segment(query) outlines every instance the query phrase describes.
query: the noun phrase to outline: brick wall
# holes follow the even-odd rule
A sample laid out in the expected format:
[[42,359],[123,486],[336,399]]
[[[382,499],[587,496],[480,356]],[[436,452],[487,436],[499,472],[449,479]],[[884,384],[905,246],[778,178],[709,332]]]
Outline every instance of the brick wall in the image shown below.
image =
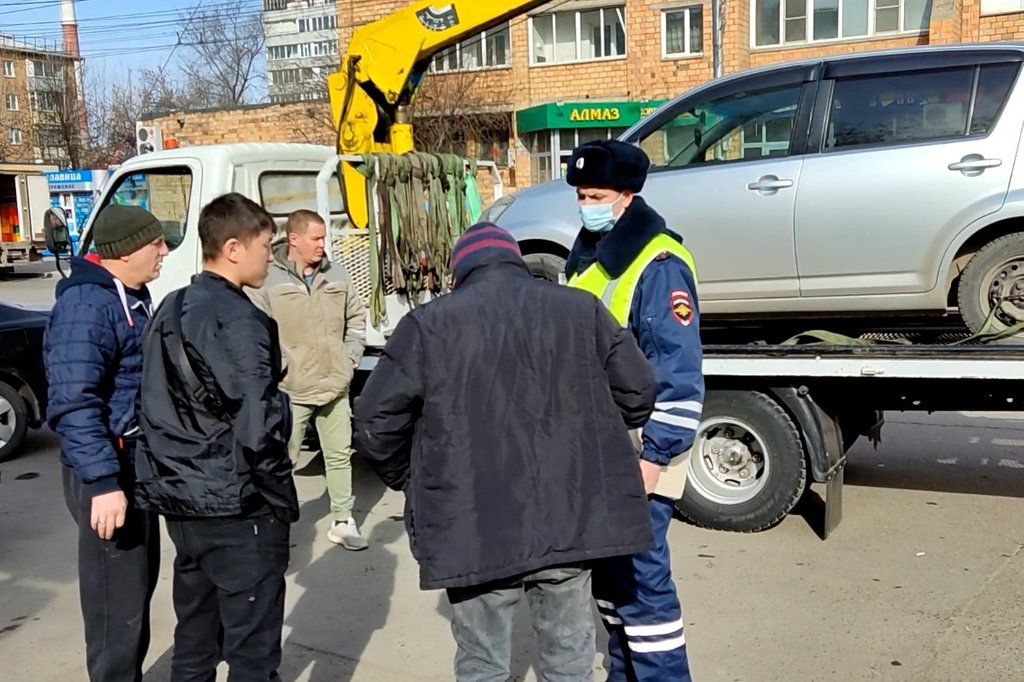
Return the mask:
[[291,142],[334,145],[334,133],[330,121],[329,107],[326,102],[308,102],[306,103],[257,105],[228,110],[211,110],[176,112],[146,119],[145,124],[161,126],[164,137],[173,136],[183,146],[241,142]]
[[819,44],[812,44],[800,47],[759,48],[750,52],[750,67],[760,67],[791,60],[815,58],[873,50],[909,47],[928,44],[928,34],[894,37],[893,38],[847,41]]
[[1024,12],[1012,13],[984,16],[980,16],[979,29],[980,40],[984,41],[1019,40],[1024,37]]

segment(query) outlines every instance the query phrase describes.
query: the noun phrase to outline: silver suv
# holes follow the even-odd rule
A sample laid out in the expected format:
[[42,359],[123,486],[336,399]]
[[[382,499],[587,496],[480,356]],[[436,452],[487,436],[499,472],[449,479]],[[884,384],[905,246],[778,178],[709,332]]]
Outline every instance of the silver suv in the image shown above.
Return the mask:
[[[620,139],[641,146],[652,158],[652,171],[643,195],[685,239],[697,260],[702,309],[713,317],[800,315],[944,314],[957,306],[970,330],[979,331],[988,319],[997,330],[1024,322],[1024,168],[1018,167],[1024,111],[1024,87],[1018,86],[1024,44],[1003,43],[915,48],[793,62],[741,73],[702,85],[673,100],[624,133]],[[562,179],[530,188],[497,202],[486,215],[516,235],[536,275],[556,280],[579,228],[574,192]]]

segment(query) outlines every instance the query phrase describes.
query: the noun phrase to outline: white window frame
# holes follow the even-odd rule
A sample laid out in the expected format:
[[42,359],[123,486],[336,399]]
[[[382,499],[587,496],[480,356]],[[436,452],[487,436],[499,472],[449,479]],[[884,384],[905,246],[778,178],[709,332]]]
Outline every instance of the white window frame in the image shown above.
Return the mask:
[[[759,51],[798,46],[869,41],[880,39],[927,34],[929,30],[916,28],[908,29],[903,28],[906,21],[906,0],[898,0],[899,14],[897,31],[876,31],[877,0],[868,0],[868,22],[867,31],[864,35],[843,37],[843,6],[846,0],[838,0],[838,19],[837,26],[838,38],[814,39],[814,21],[813,0],[805,0],[805,36],[803,40],[789,42],[785,38],[785,0],[779,0],[780,9],[779,42],[773,44],[757,45],[757,0],[750,0],[749,10],[750,14],[750,49]],[[1017,1],[1024,5],[1024,0]]]
[[4,60],[3,69],[4,72],[3,75],[8,78],[12,78],[16,77],[16,68],[14,60]]
[[[703,27],[703,6],[691,4],[661,10],[661,33],[662,59],[675,59],[699,56],[703,56],[703,49],[695,52],[692,48],[692,17],[694,9],[700,9],[702,23],[700,27],[702,47],[704,42]],[[681,53],[673,53],[668,51],[667,22],[670,14],[678,13],[684,13],[684,28],[686,44],[686,50]]]
[[[20,105],[18,95],[15,93],[7,93],[5,96],[5,100],[4,105],[6,110],[11,111],[20,111]],[[13,106],[11,105],[13,102]]]
[[[529,17],[528,32],[529,67],[546,67],[562,65],[620,60],[627,59],[629,54],[628,45],[628,26],[626,20],[626,4],[610,4],[606,6],[575,10],[555,11]],[[610,10],[617,12],[622,25],[624,42],[622,55],[581,58],[582,50],[581,23],[582,14],[592,12],[600,9],[600,24],[602,29],[605,25],[604,12]],[[553,60],[549,62],[537,62],[535,53],[534,26],[535,19],[543,18],[548,19],[554,17],[552,26],[553,34],[557,38],[557,16],[574,15],[575,29],[575,48],[576,58],[571,60]],[[605,53],[605,32],[601,29],[601,40],[599,52]]]
[[[452,47],[436,54],[432,59],[428,72],[432,74],[440,74],[459,73],[506,69],[512,68],[512,52],[511,25],[509,21],[502,26],[498,26],[497,30],[491,29],[491,33],[507,32],[509,39],[509,44],[506,53],[506,63],[498,65],[488,65],[488,31],[484,30],[477,34],[461,41]],[[468,68],[462,66],[461,52],[463,45],[480,42],[481,50],[481,66]],[[454,68],[438,68],[442,54],[454,49],[455,58],[458,66]]]
[[11,127],[8,132],[8,140],[11,145],[19,145],[23,144],[23,135],[22,131],[18,128]]
[[981,0],[980,7],[980,13],[982,16],[1024,12],[1024,0]]

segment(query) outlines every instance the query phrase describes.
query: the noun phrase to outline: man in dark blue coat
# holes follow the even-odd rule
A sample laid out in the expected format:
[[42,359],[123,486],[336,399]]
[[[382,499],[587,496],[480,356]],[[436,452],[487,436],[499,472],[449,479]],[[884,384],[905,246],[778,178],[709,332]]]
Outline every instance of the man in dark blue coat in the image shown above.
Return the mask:
[[63,486],[66,504],[78,527],[78,567],[89,676],[92,682],[139,681],[149,642],[149,602],[156,584],[159,561],[159,530],[155,516],[133,508],[130,502],[135,477],[131,461],[131,440],[136,429],[134,409],[142,372],[141,335],[150,315],[151,299],[145,285],[154,280],[168,251],[160,222],[150,212],[135,206],[107,205],[96,218],[91,234],[99,262],[84,258],[73,258],[71,275],[59,284],[43,347],[49,388],[47,422],[60,436]]
[[682,496],[683,486],[672,487],[673,476],[664,475],[671,463],[684,467],[702,417],[704,390],[695,259],[663,218],[638,195],[646,181],[650,160],[640,148],[615,140],[590,142],[576,148],[570,161],[566,181],[576,188],[582,228],[567,261],[566,273],[570,286],[587,290],[602,299],[621,326],[633,335],[653,368],[657,386],[656,408],[638,436],[638,453],[649,502],[656,547],[629,557],[616,557],[603,562],[594,568],[594,591],[598,608],[609,632],[610,682],[687,682],[691,680],[681,608],[672,577],[668,532],[674,500]]

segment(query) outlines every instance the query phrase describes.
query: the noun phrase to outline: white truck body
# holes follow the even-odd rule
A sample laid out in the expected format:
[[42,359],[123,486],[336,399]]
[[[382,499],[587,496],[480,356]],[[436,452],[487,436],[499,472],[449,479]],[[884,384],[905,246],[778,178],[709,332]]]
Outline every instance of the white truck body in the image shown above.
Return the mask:
[[50,198],[48,180],[41,170],[51,170],[51,166],[32,170],[15,168],[10,171],[0,168],[0,202],[5,204],[12,201],[17,210],[18,239],[5,239],[0,232],[0,266],[18,265],[40,259],[44,247],[45,239],[42,216],[50,204]]

